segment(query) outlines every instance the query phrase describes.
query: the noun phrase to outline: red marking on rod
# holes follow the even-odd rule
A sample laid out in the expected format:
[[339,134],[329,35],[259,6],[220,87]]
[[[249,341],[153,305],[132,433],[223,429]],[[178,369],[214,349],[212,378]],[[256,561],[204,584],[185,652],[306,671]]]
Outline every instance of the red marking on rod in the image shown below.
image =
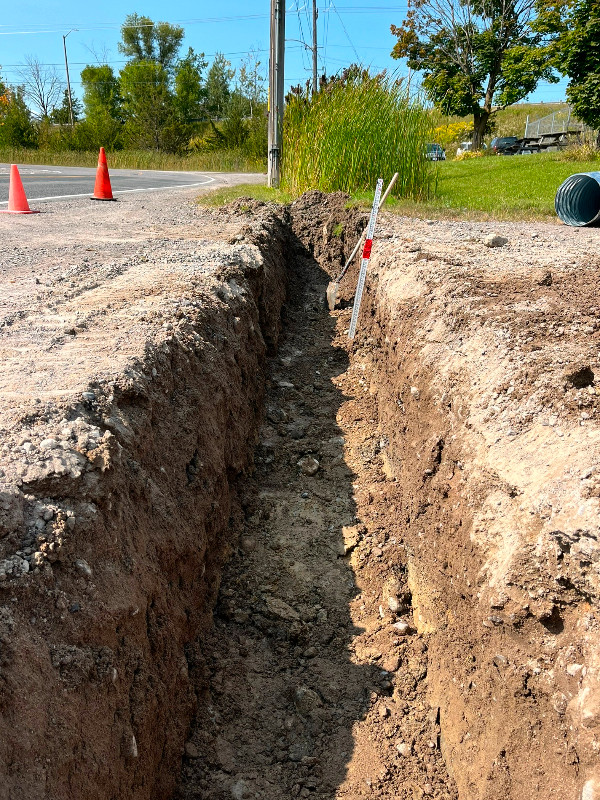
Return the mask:
[[365,259],[369,259],[371,254],[372,247],[373,241],[372,239],[367,239],[365,242],[362,258]]

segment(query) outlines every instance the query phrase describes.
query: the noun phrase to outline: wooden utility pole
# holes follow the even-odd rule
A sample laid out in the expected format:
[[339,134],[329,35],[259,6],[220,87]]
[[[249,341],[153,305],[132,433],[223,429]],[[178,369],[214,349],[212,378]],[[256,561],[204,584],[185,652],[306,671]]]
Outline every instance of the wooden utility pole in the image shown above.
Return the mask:
[[268,187],[278,188],[280,184],[281,158],[282,148],[284,103],[284,60],[285,38],[285,0],[271,0],[270,52],[269,73],[269,114],[268,137]]
[[317,0],[313,0],[313,35],[312,58],[313,80],[313,94],[316,94],[318,90],[317,77],[317,21],[318,17]]

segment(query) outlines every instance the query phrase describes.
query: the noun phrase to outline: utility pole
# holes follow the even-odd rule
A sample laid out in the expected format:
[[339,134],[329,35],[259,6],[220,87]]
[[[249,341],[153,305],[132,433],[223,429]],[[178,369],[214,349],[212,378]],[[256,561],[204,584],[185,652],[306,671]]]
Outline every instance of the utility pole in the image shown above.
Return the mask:
[[71,127],[73,128],[74,126],[73,108],[70,82],[68,64],[66,44],[66,39],[68,35],[72,32],[79,30],[77,29],[71,29],[66,34],[62,36],[63,42],[65,61],[68,95],[69,104],[70,120]]
[[268,187],[278,188],[280,184],[284,104],[284,61],[285,39],[285,0],[271,0],[270,52],[269,73],[269,113],[268,136]]
[[313,95],[317,93],[318,89],[317,80],[317,21],[318,17],[317,0],[313,0],[313,35],[312,58],[313,80]]

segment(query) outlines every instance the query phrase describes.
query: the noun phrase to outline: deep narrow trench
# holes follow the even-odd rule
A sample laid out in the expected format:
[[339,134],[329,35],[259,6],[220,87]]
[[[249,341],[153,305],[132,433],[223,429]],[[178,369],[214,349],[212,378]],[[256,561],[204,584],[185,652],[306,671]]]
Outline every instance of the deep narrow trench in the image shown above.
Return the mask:
[[[286,310],[279,351],[270,361],[265,418],[255,456],[255,473],[241,486],[242,533],[223,575],[212,629],[187,649],[190,674],[198,699],[197,714],[186,747],[177,800],[305,797],[324,798],[369,796],[390,798],[455,797],[440,755],[438,720],[425,703],[426,645],[407,624],[410,602],[402,553],[394,537],[393,488],[384,483],[376,458],[382,447],[374,399],[365,393],[360,364],[351,366],[343,338],[323,303],[328,276],[296,240]],[[371,506],[368,525],[363,524],[363,507]]]
[[[80,282],[60,290],[57,302],[98,309],[74,334],[62,332],[59,313],[36,381],[56,383],[49,397],[32,395],[23,370],[19,399],[4,399],[0,495],[0,800],[106,800],[352,798],[467,800],[599,800],[600,690],[598,591],[599,414],[597,309],[588,307],[598,265],[545,267],[558,239],[549,229],[534,235],[524,225],[498,255],[480,240],[486,227],[460,222],[439,226],[380,215],[356,340],[348,347],[349,304],[356,281],[356,264],[341,285],[339,310],[328,314],[324,290],[355,243],[366,216],[343,196],[310,192],[287,208],[245,199],[209,214],[184,209],[183,224],[141,258],[124,257],[122,274],[82,261]],[[17,355],[47,317],[43,295],[35,315],[11,318],[4,339]],[[14,355],[4,363],[4,386],[16,386]],[[19,296],[29,303],[29,275]]]

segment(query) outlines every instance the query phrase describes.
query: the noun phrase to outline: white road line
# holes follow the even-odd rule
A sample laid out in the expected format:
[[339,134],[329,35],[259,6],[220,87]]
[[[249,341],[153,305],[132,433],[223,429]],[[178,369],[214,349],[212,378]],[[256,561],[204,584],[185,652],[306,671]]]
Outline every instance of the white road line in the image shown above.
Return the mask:
[[[128,193],[143,192],[157,191],[182,188],[190,188],[204,186],[217,181],[217,178],[210,178],[206,181],[189,184],[181,184],[173,186],[150,187],[125,190],[117,190],[113,191],[113,195]],[[91,197],[90,191],[86,193],[57,196],[27,198],[29,202],[37,202],[63,199],[67,199],[85,197]],[[8,204],[8,200],[4,201],[0,201],[0,205]]]

